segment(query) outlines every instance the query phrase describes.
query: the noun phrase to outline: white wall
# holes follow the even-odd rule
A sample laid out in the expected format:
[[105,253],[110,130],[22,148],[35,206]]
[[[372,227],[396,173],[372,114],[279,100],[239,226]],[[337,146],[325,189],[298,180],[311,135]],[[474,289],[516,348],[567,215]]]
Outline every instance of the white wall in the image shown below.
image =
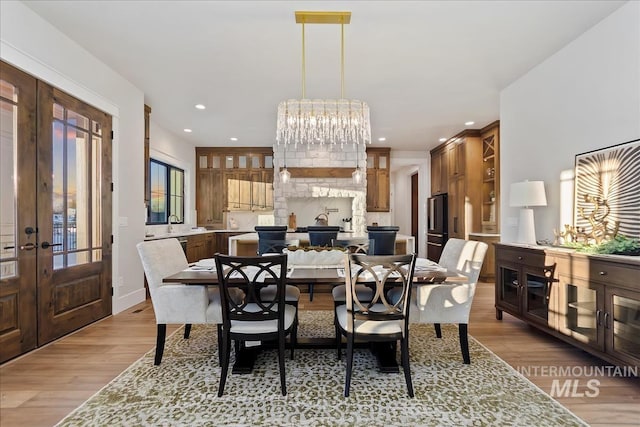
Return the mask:
[[113,312],[116,313],[144,299],[143,272],[135,246],[144,236],[143,196],[144,154],[143,146],[144,136],[144,96],[142,92],[21,3],[2,1],[1,5],[0,36],[0,56],[3,60],[56,87],[112,115],[115,138],[113,142],[113,178],[115,190],[113,196],[113,273],[114,287]]
[[195,177],[196,173],[195,160],[195,146],[163,128],[158,123],[153,120],[153,106],[151,106],[152,110],[150,124],[150,157],[185,170],[185,224],[197,226],[197,219],[195,216]]
[[561,226],[567,218],[561,216],[561,203],[572,205],[571,195],[560,194],[560,174],[573,168],[576,154],[640,138],[640,3],[632,0],[502,91],[500,111],[501,129],[501,221],[502,241],[511,242],[516,241],[518,208],[509,208],[508,194],[511,183],[526,180],[543,180],[546,187],[548,206],[534,208],[537,238],[553,239],[553,229]]
[[419,257],[426,257],[426,205],[430,192],[430,156],[428,150],[420,151],[400,151],[391,149],[391,167],[394,171],[391,176],[392,190],[392,202],[391,223],[400,227],[400,234],[411,235],[411,177],[414,173],[418,172],[418,233],[415,249]]

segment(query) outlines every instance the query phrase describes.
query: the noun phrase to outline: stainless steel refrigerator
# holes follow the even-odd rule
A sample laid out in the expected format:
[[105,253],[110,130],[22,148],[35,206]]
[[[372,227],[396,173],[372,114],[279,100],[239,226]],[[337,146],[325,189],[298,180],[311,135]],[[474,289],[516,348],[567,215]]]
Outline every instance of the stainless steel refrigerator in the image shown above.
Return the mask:
[[448,239],[448,199],[447,194],[439,194],[428,199],[427,214],[428,218],[427,237],[427,258],[437,262]]

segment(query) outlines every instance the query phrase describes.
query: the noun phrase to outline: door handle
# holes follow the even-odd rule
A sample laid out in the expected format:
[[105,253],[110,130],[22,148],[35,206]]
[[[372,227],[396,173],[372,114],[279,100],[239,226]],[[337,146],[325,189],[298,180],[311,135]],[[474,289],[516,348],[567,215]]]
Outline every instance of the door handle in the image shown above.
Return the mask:
[[21,250],[25,250],[29,251],[38,248],[38,245],[31,242],[28,243],[19,247]]
[[48,249],[50,247],[62,246],[62,243],[54,244],[50,244],[50,243],[46,241],[42,243],[41,246],[42,249]]

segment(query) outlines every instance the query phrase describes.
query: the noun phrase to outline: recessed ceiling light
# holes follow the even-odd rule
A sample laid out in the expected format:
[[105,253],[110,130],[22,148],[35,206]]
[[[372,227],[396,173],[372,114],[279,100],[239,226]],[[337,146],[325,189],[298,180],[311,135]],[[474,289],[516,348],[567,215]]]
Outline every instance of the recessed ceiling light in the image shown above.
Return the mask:
[[238,138],[236,137],[231,137],[230,140],[233,141],[238,141]]
[[385,137],[381,137],[377,139],[379,140],[378,141],[382,142],[386,141],[386,138]]
[[193,132],[192,131],[192,129],[186,128],[185,127],[184,132],[189,133]]
[[465,124],[466,126],[470,126],[474,124],[476,122],[472,121],[469,121],[465,122]]
[[202,104],[196,104],[195,107],[197,109],[202,110],[206,109],[206,106]]
[[443,137],[439,139],[440,142],[444,142],[448,139]]

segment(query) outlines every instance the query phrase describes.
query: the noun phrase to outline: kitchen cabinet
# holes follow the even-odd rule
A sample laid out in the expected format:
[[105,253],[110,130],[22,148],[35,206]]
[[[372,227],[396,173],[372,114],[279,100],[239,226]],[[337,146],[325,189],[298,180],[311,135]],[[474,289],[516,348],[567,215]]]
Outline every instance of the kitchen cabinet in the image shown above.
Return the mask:
[[494,243],[498,243],[500,240],[500,234],[478,233],[469,233],[469,239],[486,243],[488,247],[484,261],[480,272],[479,279],[486,282],[493,282],[495,279],[495,250]]
[[230,211],[242,211],[273,210],[273,175],[272,152],[270,148],[269,151],[261,153],[257,152],[245,152],[229,153],[225,155],[225,168],[224,175],[226,192],[226,203],[225,210]]
[[390,148],[367,148],[367,212],[389,212],[390,208]]
[[204,227],[211,226],[222,225],[223,221],[224,201],[224,174],[221,166],[223,157],[219,154],[209,153],[197,153],[198,166],[196,180],[196,200],[197,224]]
[[479,160],[482,148],[479,131],[475,130],[465,130],[454,137],[446,144],[448,155],[448,188],[449,218],[448,230],[450,238],[458,238],[468,240],[470,232],[481,230],[481,219],[480,214],[482,173]]
[[448,192],[448,175],[449,177],[448,168],[448,151],[444,146],[440,146],[435,149],[431,150],[431,194],[434,195],[446,193]]
[[[229,254],[229,238],[237,235],[246,234],[245,232],[216,232],[216,247],[215,252],[223,254]],[[255,256],[257,253],[257,246],[256,251],[250,254],[245,254],[248,256]]]
[[[637,365],[640,361],[640,285],[637,280],[640,275],[640,260],[630,256],[587,255],[564,249],[535,246],[496,244],[496,317],[501,320],[503,310],[542,330],[603,359],[619,365]],[[554,280],[547,292],[547,305],[539,304],[537,288],[537,271],[553,262],[555,266]]]
[[499,121],[495,121],[481,129],[465,129],[431,151],[431,195],[448,193],[448,232],[450,238],[469,239],[469,233],[497,234],[499,219]]
[[191,235],[187,237],[186,252],[187,262],[196,262],[199,260],[212,257],[215,252],[214,246],[216,241],[216,237],[214,233],[203,233],[201,234]]
[[258,147],[230,148],[196,147],[197,178],[196,183],[196,205],[198,226],[213,227],[224,227],[223,220],[223,211],[240,211],[273,210],[273,152],[271,148]]
[[481,216],[481,229],[483,233],[498,233],[499,227],[500,186],[499,149],[499,122],[497,121],[481,130],[482,150],[482,174],[483,172],[482,187]]

